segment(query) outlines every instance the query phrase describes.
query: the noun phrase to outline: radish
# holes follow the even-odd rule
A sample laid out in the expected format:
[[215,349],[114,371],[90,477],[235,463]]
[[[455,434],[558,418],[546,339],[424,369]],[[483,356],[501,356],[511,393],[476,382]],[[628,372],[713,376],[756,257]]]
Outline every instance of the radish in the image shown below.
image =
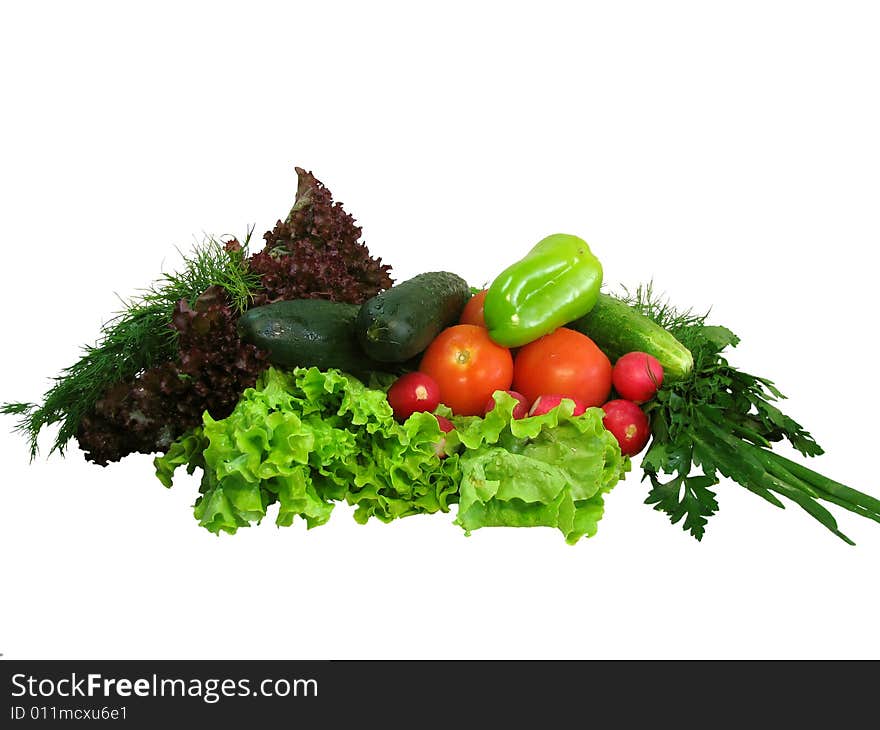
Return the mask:
[[[517,405],[513,408],[512,415],[513,419],[520,419],[526,417],[529,413],[529,403],[525,396],[515,391],[507,390],[506,393],[511,396],[517,401]],[[487,402],[484,408],[484,417],[495,408],[496,404],[493,396]]]
[[[442,433],[447,433],[454,430],[454,425],[447,418],[434,414]],[[447,457],[446,448],[446,440],[445,436],[441,436],[440,440],[435,445],[435,452],[440,459]]]
[[388,401],[392,408],[395,416],[399,421],[404,421],[415,412],[430,412],[436,409],[439,404],[440,394],[439,387],[435,380],[428,375],[418,372],[413,372],[401,376],[390,388],[387,393]]
[[574,402],[573,416],[577,416],[583,414],[587,407],[585,402],[580,399],[562,395],[542,395],[537,398],[533,404],[529,412],[529,416],[536,416],[543,415],[559,405],[564,398]]
[[651,355],[643,352],[630,352],[620,357],[615,364],[612,373],[612,383],[616,391],[622,398],[638,403],[643,403],[653,398],[663,381],[664,373],[663,368],[659,361]]
[[606,429],[614,435],[620,446],[622,454],[626,456],[633,456],[639,453],[646,445],[650,437],[650,427],[648,419],[644,412],[633,402],[626,400],[619,399],[607,402],[602,408],[606,412],[602,422]]

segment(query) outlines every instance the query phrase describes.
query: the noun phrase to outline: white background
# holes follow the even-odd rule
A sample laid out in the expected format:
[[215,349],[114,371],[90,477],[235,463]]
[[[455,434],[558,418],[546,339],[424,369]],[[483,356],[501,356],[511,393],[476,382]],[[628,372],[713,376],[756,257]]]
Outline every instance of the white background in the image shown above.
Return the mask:
[[[0,12],[0,199],[3,251],[1,400],[36,399],[125,297],[178,263],[175,245],[185,249],[202,233],[239,233],[256,223],[258,236],[287,212],[295,191],[294,164],[310,168],[361,223],[370,250],[392,264],[398,280],[425,270],[452,269],[479,285],[549,232],[583,235],[603,261],[609,284],[654,280],[679,303],[704,308],[744,337],[732,361],[776,380],[791,399],[784,405],[828,450],[812,466],[877,495],[878,392],[877,323],[880,22],[874,3],[545,3],[536,3],[184,3],[4,3]],[[487,530],[466,539],[447,514],[358,527],[344,505],[322,529],[255,527],[218,539],[197,526],[191,514],[197,480],[182,478],[168,491],[153,479],[150,456],[137,455],[104,469],[85,463],[79,450],[28,464],[26,446],[2,424],[0,653],[18,658],[665,657],[878,657],[880,525],[837,510],[842,527],[859,545],[847,547],[794,507],[780,512],[731,482],[719,487],[720,510],[701,545],[642,503],[647,491],[635,472],[610,495],[598,536],[570,548],[555,530]]]

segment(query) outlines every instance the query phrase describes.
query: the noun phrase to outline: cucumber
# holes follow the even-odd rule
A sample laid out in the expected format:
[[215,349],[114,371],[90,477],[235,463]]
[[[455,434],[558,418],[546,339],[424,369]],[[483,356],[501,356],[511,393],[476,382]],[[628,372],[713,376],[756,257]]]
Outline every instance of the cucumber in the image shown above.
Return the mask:
[[358,305],[317,299],[300,299],[280,301],[250,309],[238,318],[238,334],[243,340],[267,351],[272,364],[285,368],[313,366],[323,370],[335,368],[355,374],[387,370],[384,366],[369,359],[360,348],[354,331],[358,313]]
[[645,352],[655,357],[663,367],[665,377],[671,380],[683,380],[693,371],[693,357],[690,351],[669,332],[625,303],[608,295],[600,294],[596,304],[588,314],[566,326],[589,336],[612,361],[629,352]]
[[380,293],[361,305],[356,327],[359,340],[364,352],[372,359],[383,362],[404,362],[424,351],[433,339],[445,328],[457,322],[465,305],[471,296],[470,287],[461,277],[448,272],[432,272],[419,275]]

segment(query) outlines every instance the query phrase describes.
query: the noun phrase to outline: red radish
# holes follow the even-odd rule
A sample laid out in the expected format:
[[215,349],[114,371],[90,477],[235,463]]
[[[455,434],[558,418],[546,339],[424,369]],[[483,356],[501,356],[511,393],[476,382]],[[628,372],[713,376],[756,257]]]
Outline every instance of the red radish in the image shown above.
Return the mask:
[[623,398],[638,403],[643,403],[653,398],[663,381],[664,374],[662,366],[656,358],[644,352],[630,352],[620,357],[615,364],[612,373],[612,383],[616,391]]
[[614,435],[620,446],[622,454],[626,456],[633,456],[639,453],[646,445],[650,437],[650,427],[648,419],[644,412],[633,402],[626,400],[619,399],[607,402],[602,407],[605,412],[603,423],[606,429]]
[[407,419],[412,413],[425,411],[430,412],[438,408],[440,395],[439,387],[435,380],[428,375],[418,372],[413,372],[401,376],[390,388],[387,393],[387,397],[396,418],[400,421]]
[[[454,425],[447,418],[435,414],[435,417],[442,432],[447,433],[454,430]],[[435,452],[440,459],[447,457],[446,448],[446,440],[445,436],[442,436],[435,446]]]
[[[512,415],[513,419],[520,419],[526,417],[529,412],[529,403],[525,396],[515,391],[507,390],[506,393],[511,396],[517,401],[517,405],[513,408]],[[487,402],[484,408],[484,417],[495,408],[496,404],[493,396]]]
[[452,422],[448,419],[442,416],[435,414],[435,417],[442,432],[446,433],[454,430],[454,426]]
[[536,416],[543,415],[559,405],[564,398],[574,402],[573,416],[577,416],[583,414],[587,407],[586,403],[580,399],[562,395],[542,395],[537,398],[533,404],[529,412],[529,416]]

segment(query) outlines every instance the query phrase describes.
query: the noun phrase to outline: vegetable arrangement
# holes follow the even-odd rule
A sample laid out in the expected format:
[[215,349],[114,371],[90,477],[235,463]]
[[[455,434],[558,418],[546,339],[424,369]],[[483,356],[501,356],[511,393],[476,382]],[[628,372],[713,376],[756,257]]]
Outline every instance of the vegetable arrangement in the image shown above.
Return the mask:
[[742,372],[727,362],[727,351],[740,341],[731,331],[689,311],[675,309],[645,285],[616,297],[601,292],[603,268],[585,241],[569,234],[549,235],[478,293],[453,272],[428,272],[393,287],[388,266],[370,255],[352,218],[313,175],[297,167],[299,183],[293,208],[265,237],[265,248],[252,255],[249,239],[208,240],[184,261],[183,272],[163,277],[104,326],[100,339],[57,378],[41,403],[8,403],[1,411],[21,417],[17,426],[29,439],[32,459],[43,427],[60,424],[52,449],[63,453],[73,438],[91,461],[104,466],[133,452],[154,453],[157,478],[170,488],[176,468],[202,472],[194,516],[208,531],[233,533],[273,513],[277,525],[291,525],[297,516],[310,528],[327,522],[337,501],[352,505],[357,522],[450,511],[457,504],[456,523],[468,532],[487,526],[545,526],[558,528],[569,543],[595,534],[604,509],[603,498],[631,468],[630,458],[646,449],[640,465],[652,488],[645,500],[699,540],[718,506],[713,488],[726,476],[779,508],[789,499],[846,542],[825,502],[880,522],[880,500],[832,480],[771,450],[783,439],[807,457],[823,453],[808,432],[776,406],[782,395],[771,380]]

